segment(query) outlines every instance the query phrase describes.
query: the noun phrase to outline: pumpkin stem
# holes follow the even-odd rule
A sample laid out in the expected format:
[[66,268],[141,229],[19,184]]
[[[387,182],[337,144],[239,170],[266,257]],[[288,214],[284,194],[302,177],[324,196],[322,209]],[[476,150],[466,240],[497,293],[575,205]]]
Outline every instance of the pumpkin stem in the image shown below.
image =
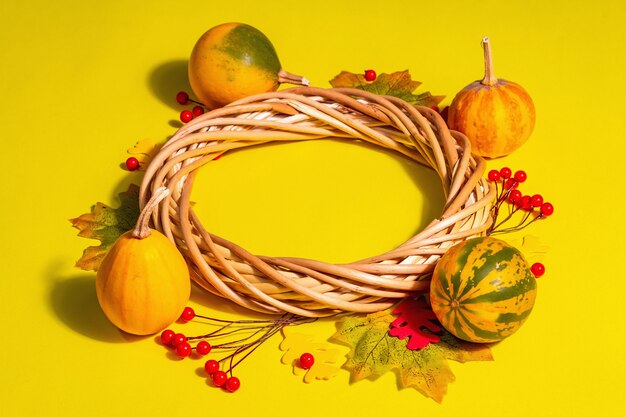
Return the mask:
[[483,37],[482,44],[484,52],[485,75],[481,83],[484,85],[492,86],[496,84],[498,80],[495,76],[493,66],[491,49],[489,39],[488,37]]
[[298,85],[309,86],[309,81],[307,78],[297,75],[293,74],[281,69],[278,74],[278,83],[286,83]]
[[169,193],[169,189],[166,187],[159,187],[153,194],[140,214],[136,224],[136,226],[132,233],[133,238],[142,239],[150,236],[151,232],[149,225],[150,218],[154,210],[158,205]]

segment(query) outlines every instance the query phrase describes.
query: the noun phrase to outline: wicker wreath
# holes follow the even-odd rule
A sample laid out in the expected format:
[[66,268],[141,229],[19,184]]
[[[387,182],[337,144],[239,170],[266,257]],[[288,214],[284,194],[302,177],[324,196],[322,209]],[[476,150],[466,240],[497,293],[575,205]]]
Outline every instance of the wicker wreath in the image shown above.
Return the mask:
[[[161,149],[147,168],[140,192],[140,205],[142,209],[154,191],[160,187],[167,187],[170,194],[160,202],[152,216],[153,225],[174,242],[189,264],[191,278],[204,289],[252,310],[274,314],[286,312],[309,317],[320,317],[344,312],[374,312],[390,307],[400,299],[428,289],[430,276],[440,256],[457,242],[484,233],[492,223],[490,211],[496,192],[483,177],[485,161],[472,154],[467,138],[459,132],[450,131],[438,113],[429,108],[411,105],[398,98],[373,94],[353,89],[329,89],[301,87],[246,98],[198,117],[181,128]],[[441,181],[446,200],[442,214],[414,237],[389,252],[347,264],[333,264],[311,259],[261,256],[252,254],[238,245],[205,230],[189,203],[195,175],[201,167],[226,151],[271,142],[323,139],[325,138],[365,141],[397,152],[436,171]]]

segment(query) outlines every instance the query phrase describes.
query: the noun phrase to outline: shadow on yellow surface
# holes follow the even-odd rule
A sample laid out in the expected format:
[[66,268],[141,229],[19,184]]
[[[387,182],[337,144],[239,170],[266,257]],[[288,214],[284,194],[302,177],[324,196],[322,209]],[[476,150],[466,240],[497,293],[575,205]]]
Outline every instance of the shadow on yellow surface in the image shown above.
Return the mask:
[[144,338],[123,333],[110,323],[102,311],[98,303],[95,284],[95,275],[85,273],[63,278],[58,277],[53,284],[49,294],[49,301],[53,311],[63,323],[76,332],[92,339],[112,343],[120,343],[138,341]]
[[188,60],[173,60],[162,63],[153,68],[149,73],[148,82],[149,87],[153,94],[165,104],[177,110],[181,110],[182,107],[175,101],[176,93],[180,91],[186,91],[192,96],[191,88],[188,81],[187,68]]

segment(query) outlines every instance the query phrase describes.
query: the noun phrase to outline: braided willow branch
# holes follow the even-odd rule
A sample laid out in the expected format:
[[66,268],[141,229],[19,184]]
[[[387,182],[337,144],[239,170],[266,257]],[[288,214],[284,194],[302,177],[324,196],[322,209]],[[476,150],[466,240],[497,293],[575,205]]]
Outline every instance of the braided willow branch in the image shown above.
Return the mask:
[[[287,312],[303,316],[320,317],[344,311],[373,312],[388,308],[400,299],[428,289],[429,277],[441,255],[457,242],[484,233],[493,222],[490,212],[496,190],[483,178],[485,161],[471,154],[468,139],[459,132],[450,131],[439,115],[429,108],[411,105],[397,98],[372,94],[360,90],[299,87],[292,89],[249,97],[203,115],[186,124],[166,143],[148,166],[140,191],[140,204],[142,208],[159,187],[167,187],[170,192],[159,204],[152,217],[154,225],[175,243],[188,262],[192,279],[205,290],[256,311],[275,314]],[[231,242],[207,231],[191,208],[189,200],[197,170],[226,151],[277,141],[317,140],[326,138],[364,141],[399,153],[434,170],[440,179],[446,200],[442,213],[415,236],[388,252],[347,264],[333,264],[310,259],[258,256]]]

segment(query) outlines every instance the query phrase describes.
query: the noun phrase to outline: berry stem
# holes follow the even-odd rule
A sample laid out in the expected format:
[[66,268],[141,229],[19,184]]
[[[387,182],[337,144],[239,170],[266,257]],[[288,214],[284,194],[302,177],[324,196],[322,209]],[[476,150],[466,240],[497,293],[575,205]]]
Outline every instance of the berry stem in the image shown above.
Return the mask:
[[[229,367],[228,372],[232,375],[232,370],[251,354],[263,343],[274,335],[288,324],[282,324],[280,325],[276,325],[269,331],[259,338],[259,339],[248,345],[245,345],[239,348],[232,354],[228,356],[229,360]],[[247,351],[243,356],[233,363],[234,360],[237,355],[242,353]]]
[[488,234],[490,235],[506,233],[519,231],[524,229],[537,220],[543,217],[542,214],[538,214],[525,224],[524,223],[528,218],[530,214],[525,217],[525,218],[519,225],[511,227],[504,229],[497,230],[493,230]]
[[237,334],[245,333],[234,340],[226,340],[222,343],[216,344],[211,343],[211,352],[219,349],[231,351],[232,352],[217,361],[218,363],[227,362],[229,367],[227,371],[232,377],[232,370],[238,365],[263,343],[285,327],[294,324],[303,324],[316,320],[291,314],[285,314],[278,319],[266,320],[241,320],[235,321],[218,319],[211,317],[196,314],[195,317],[204,319],[214,323],[218,328],[204,335],[187,337],[187,340],[196,340],[201,339],[218,338],[220,339]]
[[[502,220],[498,223],[493,225],[490,229],[490,234],[499,227],[512,218],[514,214],[520,209],[516,207],[511,210],[510,211],[507,217]],[[496,209],[496,214],[495,218],[497,218],[497,211]]]
[[219,319],[207,316],[196,314],[197,319],[198,318],[202,318],[206,320],[218,322],[223,323],[237,324],[260,323],[273,323],[277,321],[275,319],[257,320],[239,320],[235,321],[229,320]]
[[481,84],[489,86],[495,85],[498,81],[494,73],[492,56],[490,42],[488,37],[484,37],[482,40],[482,43],[484,54],[485,74]]

